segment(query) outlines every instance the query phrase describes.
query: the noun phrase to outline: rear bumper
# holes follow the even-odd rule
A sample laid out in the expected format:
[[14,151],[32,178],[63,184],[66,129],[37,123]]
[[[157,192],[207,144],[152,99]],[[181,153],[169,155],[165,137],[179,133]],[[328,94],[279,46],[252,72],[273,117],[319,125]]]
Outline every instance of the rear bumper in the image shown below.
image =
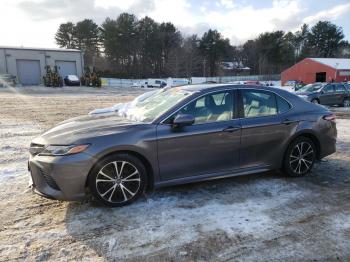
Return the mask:
[[320,151],[319,158],[321,159],[336,152],[336,146],[337,134],[336,123],[332,122],[328,122],[325,128],[323,128],[321,132],[320,143]]
[[79,154],[59,157],[43,156],[38,156],[33,157],[31,156],[28,162],[28,166],[32,180],[32,188],[34,192],[45,197],[60,200],[79,200],[84,199],[88,174],[93,164],[93,158],[83,152]]

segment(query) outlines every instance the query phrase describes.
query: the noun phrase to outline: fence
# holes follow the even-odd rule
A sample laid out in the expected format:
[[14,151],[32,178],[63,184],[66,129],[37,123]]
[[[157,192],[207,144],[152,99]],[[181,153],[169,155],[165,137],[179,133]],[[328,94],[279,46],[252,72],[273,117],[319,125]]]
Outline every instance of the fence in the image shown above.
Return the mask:
[[126,79],[108,78],[101,78],[102,86],[119,87],[130,87],[136,84],[137,86],[141,85],[141,81],[142,82],[146,80],[138,79]]
[[[229,76],[207,77],[193,77],[189,79],[189,83],[196,84],[208,82],[223,83],[238,81],[280,81],[280,74],[275,74],[273,75],[258,75],[236,76]],[[149,79],[129,79],[107,78],[102,78],[102,86],[117,87],[129,87],[133,86],[138,87]],[[172,81],[176,81],[176,79],[184,80],[181,78],[172,78]],[[166,79],[161,79],[169,83],[170,78]]]
[[278,73],[273,75],[256,75],[236,76],[228,76],[208,77],[192,77],[191,79],[191,83],[195,83],[197,79],[199,79],[203,82],[207,82],[212,81],[218,83],[224,83],[238,81],[280,81],[281,77]]

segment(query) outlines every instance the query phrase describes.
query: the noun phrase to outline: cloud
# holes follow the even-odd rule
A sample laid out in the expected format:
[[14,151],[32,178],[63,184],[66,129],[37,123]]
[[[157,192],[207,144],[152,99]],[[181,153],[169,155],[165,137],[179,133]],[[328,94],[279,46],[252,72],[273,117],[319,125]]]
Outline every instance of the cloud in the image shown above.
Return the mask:
[[99,6],[95,6],[95,0],[59,0],[61,1],[44,0],[39,2],[35,2],[26,0],[18,4],[18,7],[27,14],[31,16],[35,20],[40,21],[44,21],[56,19],[62,19],[75,22],[87,18],[92,18],[100,24],[106,17],[115,17],[122,12],[121,8],[114,6],[107,9]]
[[104,21],[106,17],[115,18],[122,12],[129,12],[138,15],[149,12],[155,8],[154,1],[152,0],[78,0],[54,0],[56,1],[48,0],[37,1],[35,2],[26,0],[19,3],[18,7],[34,19],[39,21],[43,21],[61,18],[67,21],[75,22],[87,18],[91,18],[100,24]]
[[115,18],[122,12],[134,13],[138,18],[149,16],[159,22],[169,21],[175,24],[185,35],[196,34],[200,36],[210,28],[219,30],[225,37],[230,39],[232,44],[240,44],[249,39],[256,37],[263,32],[275,30],[293,31],[297,29],[304,23],[313,24],[320,20],[335,20],[350,12],[350,4],[346,3],[335,6],[330,5],[330,9],[317,12],[313,12],[309,2],[301,0],[273,0],[267,4],[265,0],[258,5],[250,4],[250,1],[228,0],[203,1],[197,0],[9,0],[1,2],[2,12],[0,23],[7,26],[0,27],[0,34],[7,37],[2,37],[1,44],[20,45],[28,45],[54,47],[54,35],[60,23],[69,21],[76,22],[89,17],[100,24],[104,21],[106,17]]
[[345,14],[350,13],[350,3],[346,3],[348,4],[344,4],[338,5],[328,10],[321,11],[313,15],[306,17],[303,21],[304,23],[311,24],[311,25],[316,23],[321,20],[329,20],[333,21]]
[[229,10],[225,13],[215,10],[208,13],[204,18],[206,23],[211,25],[211,27],[219,30],[224,36],[229,38],[233,44],[240,44],[247,40],[255,37],[263,32],[275,30],[284,30],[286,31],[294,29],[301,24],[301,19],[297,19],[304,11],[298,0],[286,0],[278,1],[276,0],[272,2],[272,6],[263,8],[256,8],[251,5],[243,6]]
[[220,7],[227,8],[231,9],[235,7],[234,1],[232,0],[220,0],[220,2],[218,2],[218,6]]

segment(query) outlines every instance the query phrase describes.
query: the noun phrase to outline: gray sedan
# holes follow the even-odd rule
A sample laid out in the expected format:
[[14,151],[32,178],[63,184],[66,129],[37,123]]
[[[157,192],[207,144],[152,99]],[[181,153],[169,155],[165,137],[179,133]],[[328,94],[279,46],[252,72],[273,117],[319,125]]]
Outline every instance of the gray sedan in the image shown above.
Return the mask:
[[337,133],[334,115],[322,106],[307,102],[295,95],[284,90],[268,87],[215,84],[211,85],[185,86],[161,91],[138,103],[133,104],[121,115],[114,113],[83,116],[65,121],[33,140],[30,146],[29,170],[34,191],[46,197],[63,200],[80,200],[90,191],[94,198],[104,204],[111,206],[121,206],[131,203],[143,194],[147,189],[225,177],[282,169],[288,175],[298,177],[309,173],[315,161],[335,152],[336,137]]

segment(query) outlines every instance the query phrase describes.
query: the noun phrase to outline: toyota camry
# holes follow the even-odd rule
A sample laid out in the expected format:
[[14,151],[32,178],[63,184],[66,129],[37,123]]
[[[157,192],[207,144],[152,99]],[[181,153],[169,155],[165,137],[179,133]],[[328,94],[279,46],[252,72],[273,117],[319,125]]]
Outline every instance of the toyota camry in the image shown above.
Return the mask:
[[75,118],[65,121],[34,139],[30,146],[29,166],[31,186],[35,192],[46,197],[63,200],[79,200],[90,194],[101,203],[114,207],[128,204],[136,200],[148,189],[226,177],[262,172],[270,170],[281,169],[289,176],[298,177],[309,174],[316,161],[335,152],[336,137],[337,133],[334,113],[322,106],[308,102],[297,96],[284,90],[272,87],[223,84],[185,86],[163,90],[143,100],[129,106],[123,113],[93,114]]

